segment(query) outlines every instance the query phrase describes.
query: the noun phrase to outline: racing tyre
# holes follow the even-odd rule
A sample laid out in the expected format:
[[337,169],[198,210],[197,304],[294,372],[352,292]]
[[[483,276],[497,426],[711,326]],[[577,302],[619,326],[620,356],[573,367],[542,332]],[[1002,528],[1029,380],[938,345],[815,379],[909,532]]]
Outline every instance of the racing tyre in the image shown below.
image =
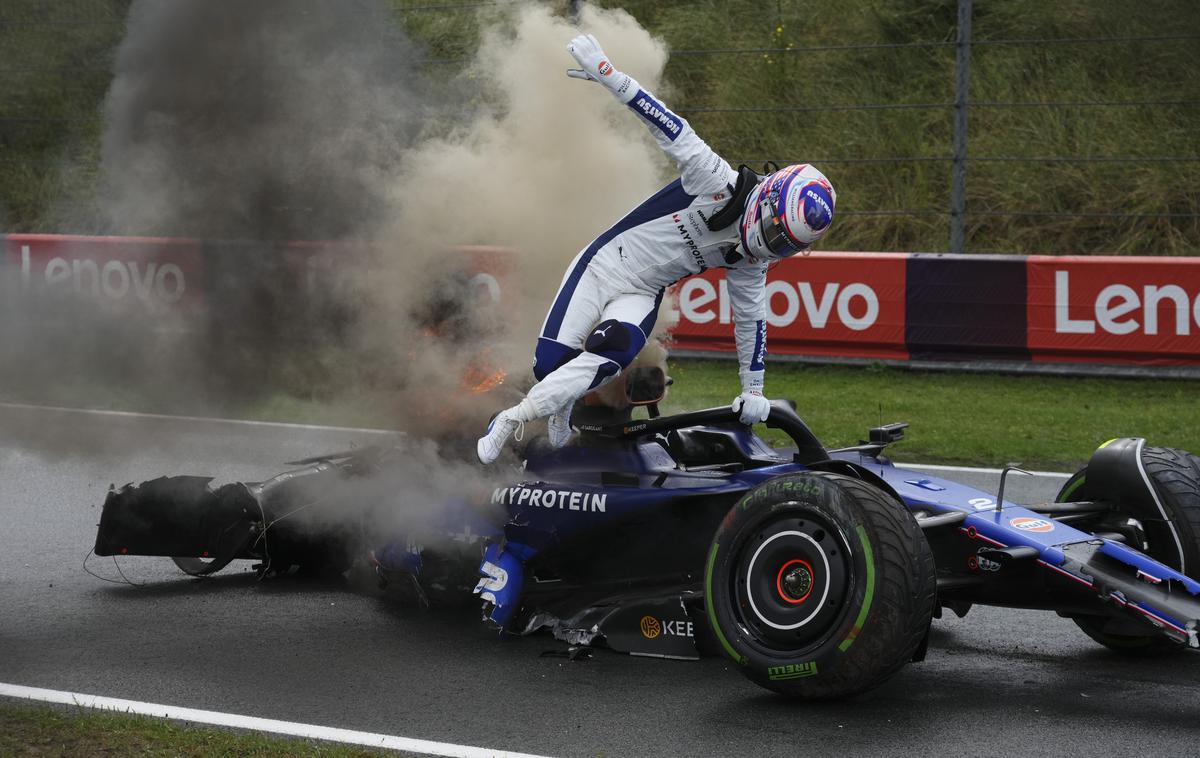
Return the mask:
[[[1142,465],[1170,522],[1164,521],[1159,513],[1145,512],[1125,503],[1118,503],[1120,515],[1142,521],[1148,546],[1145,552],[1157,560],[1193,577],[1200,573],[1200,458],[1180,449],[1158,447],[1144,447],[1141,454]],[[1098,643],[1120,654],[1136,657],[1171,655],[1185,652],[1187,648],[1153,632],[1144,635],[1123,633],[1129,624],[1115,624],[1110,618],[1095,616],[1080,616],[1072,619],[1086,635]],[[1056,497],[1056,502],[1103,498],[1105,493],[1089,491],[1086,466],[1069,478]]]
[[218,571],[230,562],[229,560],[220,560],[212,558],[205,558],[172,556],[172,560],[179,569],[189,575],[198,577],[210,575]]
[[858,479],[826,472],[806,472],[771,480],[750,491],[728,513],[714,537],[706,563],[705,592],[708,618],[723,650],[750,680],[775,692],[800,699],[830,699],[850,696],[878,686],[913,658],[926,638],[934,609],[936,582],[933,555],[911,512],[889,494]]

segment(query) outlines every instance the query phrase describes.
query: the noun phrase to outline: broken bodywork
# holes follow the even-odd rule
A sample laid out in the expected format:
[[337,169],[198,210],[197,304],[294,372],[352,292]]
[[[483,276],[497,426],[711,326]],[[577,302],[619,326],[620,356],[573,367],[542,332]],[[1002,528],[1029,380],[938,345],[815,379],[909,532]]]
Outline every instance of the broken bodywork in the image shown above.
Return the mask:
[[[791,437],[791,449],[773,449],[725,408],[611,424],[588,424],[573,445],[555,451],[536,439],[526,446],[519,481],[497,485],[481,496],[441,504],[439,522],[422,524],[423,533],[374,530],[381,502],[358,503],[315,533],[291,514],[314,501],[313,492],[336,492],[339,484],[382,476],[403,452],[378,447],[298,462],[299,468],[259,483],[237,483],[215,487],[204,477],[168,477],[110,492],[100,526],[97,554],[170,555],[190,574],[208,574],[237,558],[255,559],[263,575],[299,567],[339,572],[365,555],[382,580],[409,587],[421,603],[479,595],[490,623],[511,633],[548,629],[571,646],[598,644],[634,654],[690,659],[710,650],[740,656],[709,600],[717,533],[767,485],[784,480],[803,486],[790,508],[856,481],[912,520],[933,557],[934,607],[965,614],[974,603],[1054,610],[1106,645],[1172,643],[1195,649],[1200,618],[1200,583],[1192,578],[1200,552],[1188,518],[1200,523],[1200,460],[1176,450],[1163,455],[1134,437],[1110,442],[1094,454],[1082,482],[1070,482],[1057,502],[1022,506],[954,482],[894,466],[882,452],[903,436],[903,424],[873,429],[868,441],[848,449],[826,450],[787,403],[774,402],[768,423]],[[840,570],[835,559],[823,571],[803,549],[825,536],[798,527],[778,534],[797,534],[795,554],[767,574],[766,592],[786,613],[813,603],[859,603],[863,609],[856,619],[830,615],[829,633],[851,630],[841,645],[842,654],[872,629],[869,586],[881,569],[870,549]],[[821,675],[831,663],[824,659],[763,668],[764,685],[783,691],[795,678]],[[852,553],[857,543],[843,534],[836,543]],[[757,583],[744,585],[762,603]],[[923,643],[910,656],[923,656]]]

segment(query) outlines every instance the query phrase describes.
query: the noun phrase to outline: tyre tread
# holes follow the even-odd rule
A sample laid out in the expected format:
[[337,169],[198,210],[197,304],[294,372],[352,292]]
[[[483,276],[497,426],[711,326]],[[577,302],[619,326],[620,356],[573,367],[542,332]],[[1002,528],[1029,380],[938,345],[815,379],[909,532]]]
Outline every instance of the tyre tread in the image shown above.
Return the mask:
[[[840,474],[810,471],[797,476],[816,476],[833,481],[857,502],[874,556],[876,583],[871,609],[861,632],[840,659],[836,670],[815,678],[784,682],[770,681],[751,675],[755,681],[781,694],[811,700],[849,697],[877,687],[895,674],[910,661],[927,634],[936,599],[936,572],[933,555],[921,529],[908,509],[890,495],[864,481]],[[888,630],[887,626],[896,619],[902,620],[898,629]]]
[[[1189,576],[1200,576],[1200,458],[1186,451],[1174,448],[1146,446],[1142,451],[1142,463],[1178,533],[1184,552],[1184,567]],[[1119,654],[1134,657],[1147,657],[1176,654],[1186,649],[1158,634],[1137,635],[1111,634],[1101,630],[1101,625],[1089,619],[1075,619],[1076,625],[1091,639]],[[1149,551],[1153,557],[1165,563],[1173,563],[1178,556],[1174,543],[1166,548],[1152,544]],[[1077,477],[1086,476],[1086,468],[1076,474],[1064,487],[1064,491]]]
[[1192,575],[1200,569],[1200,458],[1185,451],[1173,448],[1157,447],[1148,447],[1143,450],[1143,462],[1146,472],[1158,490],[1164,506],[1177,528],[1184,549],[1185,567]]

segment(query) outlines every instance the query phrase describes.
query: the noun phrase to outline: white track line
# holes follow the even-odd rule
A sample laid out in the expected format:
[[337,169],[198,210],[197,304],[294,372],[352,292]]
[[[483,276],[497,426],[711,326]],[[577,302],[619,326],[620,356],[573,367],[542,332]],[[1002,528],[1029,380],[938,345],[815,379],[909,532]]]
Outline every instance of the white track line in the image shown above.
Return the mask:
[[[917,463],[895,462],[896,466],[901,468],[922,469],[946,471],[955,471],[969,473],[1002,474],[1002,469],[993,468],[971,467]],[[1030,471],[1030,475],[1060,478],[1069,478],[1073,474],[1060,472]]]
[[182,721],[243,729],[378,748],[384,748],[430,755],[469,758],[540,758],[529,754],[380,734],[217,712],[9,684],[0,682],[0,696],[62,704]]
[[0,408],[94,415],[123,418],[199,422],[291,429],[345,432],[381,435],[393,435],[401,433],[395,430],[315,425],[208,417],[184,416],[92,409],[63,407],[4,402],[0,402]]

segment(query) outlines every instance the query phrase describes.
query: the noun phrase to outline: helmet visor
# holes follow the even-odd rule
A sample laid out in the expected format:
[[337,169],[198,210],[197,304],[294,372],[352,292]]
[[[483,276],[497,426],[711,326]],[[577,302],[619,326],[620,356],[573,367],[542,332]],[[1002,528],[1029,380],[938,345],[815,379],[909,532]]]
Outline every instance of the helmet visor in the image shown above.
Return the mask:
[[791,238],[787,231],[778,209],[779,192],[773,189],[765,194],[760,204],[758,224],[763,242],[773,256],[779,258],[786,258],[807,249],[809,245],[801,243]]

